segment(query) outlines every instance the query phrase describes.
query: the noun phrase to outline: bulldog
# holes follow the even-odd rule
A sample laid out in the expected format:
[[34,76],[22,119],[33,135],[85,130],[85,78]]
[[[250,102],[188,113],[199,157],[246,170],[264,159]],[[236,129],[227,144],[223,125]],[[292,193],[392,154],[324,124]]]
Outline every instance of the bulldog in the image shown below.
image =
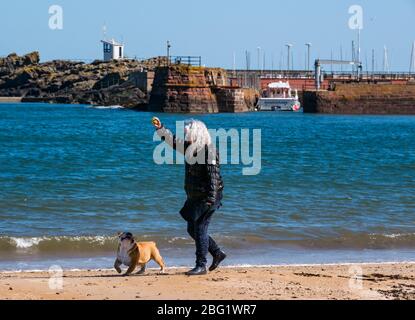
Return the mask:
[[128,232],[118,233],[119,241],[117,253],[117,257],[114,264],[114,267],[118,273],[121,273],[122,271],[120,267],[122,265],[128,266],[128,268],[124,275],[127,276],[131,274],[139,264],[140,268],[141,267],[137,274],[141,274],[145,273],[146,264],[151,260],[154,260],[161,268],[160,272],[164,273],[165,264],[163,260],[157,247],[155,242],[136,242],[132,234]]

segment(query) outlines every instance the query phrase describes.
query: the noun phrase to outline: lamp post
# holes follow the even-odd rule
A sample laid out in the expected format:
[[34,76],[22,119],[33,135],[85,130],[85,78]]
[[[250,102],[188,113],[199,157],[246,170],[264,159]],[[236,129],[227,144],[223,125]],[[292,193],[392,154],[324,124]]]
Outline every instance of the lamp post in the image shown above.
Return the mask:
[[304,44],[307,46],[307,71],[310,71],[310,50],[312,45],[313,44],[309,43]]
[[411,54],[410,69],[409,73],[415,72],[415,42],[414,40],[411,52]]
[[388,55],[388,51],[386,46],[384,46],[384,50],[383,65],[383,72],[385,73],[389,73],[389,66]]
[[261,69],[261,65],[260,67],[261,64],[260,61],[261,57],[260,59],[261,55],[261,47],[258,46],[257,49],[257,55],[258,71],[262,70]]
[[290,70],[290,59],[291,53],[290,55],[291,49],[291,47],[294,45],[290,44],[286,44],[287,50],[287,70]]
[[167,41],[167,63],[169,67],[170,64],[170,50],[171,46],[170,41]]

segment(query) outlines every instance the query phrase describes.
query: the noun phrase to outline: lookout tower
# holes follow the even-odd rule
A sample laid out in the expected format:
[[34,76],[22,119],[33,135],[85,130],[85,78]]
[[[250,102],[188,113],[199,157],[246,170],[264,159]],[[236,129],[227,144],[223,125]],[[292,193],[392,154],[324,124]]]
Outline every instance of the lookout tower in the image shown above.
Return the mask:
[[100,40],[103,44],[103,57],[104,61],[107,61],[124,59],[124,45],[115,41],[114,39],[110,40]]

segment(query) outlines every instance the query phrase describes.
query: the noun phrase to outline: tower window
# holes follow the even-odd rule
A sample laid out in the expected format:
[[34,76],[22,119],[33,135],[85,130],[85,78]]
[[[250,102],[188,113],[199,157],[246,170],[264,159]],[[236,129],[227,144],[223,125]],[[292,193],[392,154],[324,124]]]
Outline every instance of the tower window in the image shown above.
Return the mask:
[[111,51],[111,47],[108,43],[104,43],[104,48],[103,48],[105,53],[110,53]]

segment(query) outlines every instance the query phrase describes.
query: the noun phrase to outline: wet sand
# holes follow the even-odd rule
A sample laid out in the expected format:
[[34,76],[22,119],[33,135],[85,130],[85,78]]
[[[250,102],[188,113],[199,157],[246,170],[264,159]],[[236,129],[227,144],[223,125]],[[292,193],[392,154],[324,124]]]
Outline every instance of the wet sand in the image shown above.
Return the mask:
[[[121,278],[114,270],[96,270],[64,271],[62,278],[50,278],[49,272],[32,272],[0,273],[0,299],[7,299],[112,299],[224,299],[249,300],[272,299],[415,299],[415,263],[393,263],[375,264],[319,265],[252,267],[228,267],[219,269],[205,276],[188,277],[183,274],[187,269],[177,268],[167,269],[166,274],[160,275],[156,269],[149,269],[145,275],[135,275]],[[59,287],[62,282],[63,288]]]

